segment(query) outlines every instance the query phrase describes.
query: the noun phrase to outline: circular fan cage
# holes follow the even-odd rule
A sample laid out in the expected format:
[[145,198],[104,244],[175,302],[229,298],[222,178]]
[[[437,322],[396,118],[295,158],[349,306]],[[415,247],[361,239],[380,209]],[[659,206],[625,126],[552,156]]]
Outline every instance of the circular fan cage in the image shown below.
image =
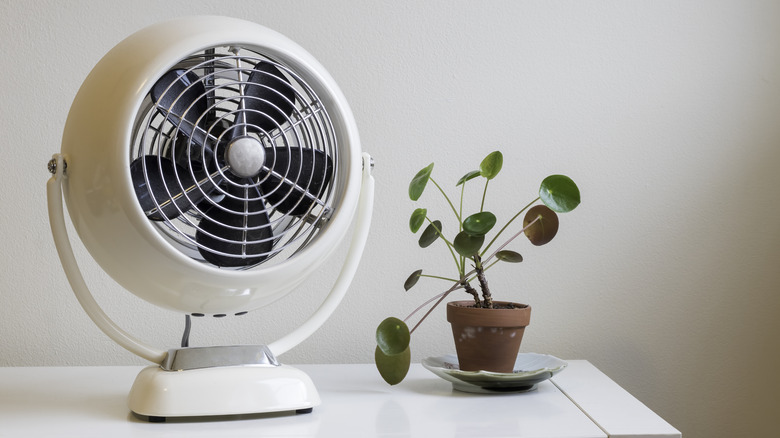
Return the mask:
[[363,159],[354,119],[344,96],[328,73],[308,52],[279,33],[253,23],[226,17],[191,17],[153,25],[126,38],[106,54],[87,77],[74,100],[64,129],[61,155],[65,161],[63,192],[74,227],[91,255],[110,276],[134,294],[159,306],[186,313],[215,315],[242,314],[265,305],[289,293],[322,264],[344,238],[357,211],[360,197]]
[[247,48],[224,46],[207,48],[183,59],[155,82],[139,110],[134,126],[129,165],[134,187],[140,206],[163,237],[190,258],[222,268],[244,269],[289,258],[315,238],[332,213],[334,188],[339,158],[333,126],[326,108],[314,91],[294,72],[277,61]]

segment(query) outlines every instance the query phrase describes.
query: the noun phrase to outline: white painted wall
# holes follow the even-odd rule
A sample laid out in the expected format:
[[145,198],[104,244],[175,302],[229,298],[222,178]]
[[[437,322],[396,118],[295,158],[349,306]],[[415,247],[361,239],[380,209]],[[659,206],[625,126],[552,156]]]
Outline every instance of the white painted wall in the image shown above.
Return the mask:
[[[434,160],[439,181],[454,181],[496,147],[505,151],[505,171],[491,188],[489,207],[508,215],[507,204],[520,204],[532,194],[543,175],[566,172],[578,182],[583,193],[582,207],[562,219],[562,231],[553,243],[543,248],[518,247],[527,259],[521,266],[494,270],[491,283],[498,297],[531,303],[535,312],[522,349],[590,360],[689,437],[771,436],[776,431],[780,319],[780,172],[780,3],[772,1],[583,2],[301,1],[143,1],[129,2],[0,2],[2,183],[0,191],[0,366],[129,364],[142,362],[114,345],[92,325],[71,294],[51,243],[44,197],[47,159],[57,151],[66,114],[81,81],[102,55],[124,37],[146,25],[179,15],[217,13],[246,18],[281,31],[311,51],[334,75],[353,106],[365,146],[376,159],[377,201],[372,233],[358,276],[342,307],[317,335],[283,357],[286,362],[372,362],[374,326],[387,315],[403,316],[444,285],[429,282],[406,294],[400,284],[418,266],[437,271],[432,252],[419,250],[405,223],[414,206],[405,196],[407,182],[416,170]],[[290,299],[240,319],[199,322],[194,329],[193,344],[263,342],[287,331],[315,307],[340,264],[336,259]],[[177,344],[183,318],[139,301],[111,282],[76,242],[80,262],[106,311],[139,337],[166,348]],[[453,351],[443,312],[438,310],[413,338],[414,359]],[[450,269],[445,256],[438,270]]]

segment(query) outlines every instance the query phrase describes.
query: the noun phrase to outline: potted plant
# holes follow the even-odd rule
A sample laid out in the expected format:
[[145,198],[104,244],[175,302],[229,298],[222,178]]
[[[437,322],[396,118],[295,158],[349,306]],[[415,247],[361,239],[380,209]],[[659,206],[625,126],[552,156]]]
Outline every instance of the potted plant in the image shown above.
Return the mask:
[[[485,273],[499,262],[518,263],[524,260],[520,254],[505,247],[521,235],[525,235],[532,244],[539,246],[550,242],[557,233],[559,222],[557,213],[571,212],[580,202],[579,189],[569,177],[562,175],[550,175],[542,181],[537,198],[523,207],[512,217],[488,240],[488,236],[497,224],[497,217],[491,212],[484,209],[489,184],[499,173],[503,165],[503,156],[499,150],[485,156],[477,170],[466,173],[455,185],[461,191],[456,204],[432,176],[433,162],[418,172],[409,184],[409,198],[417,202],[430,181],[443,196],[458,224],[452,231],[444,228],[441,220],[431,218],[426,208],[416,208],[409,219],[410,230],[415,234],[427,223],[419,238],[420,247],[427,248],[437,241],[443,241],[456,268],[457,275],[451,277],[429,274],[420,269],[412,273],[405,282],[404,287],[408,292],[423,277],[451,282],[451,286],[443,292],[429,299],[403,320],[393,317],[387,318],[378,325],[376,336],[375,363],[382,377],[391,385],[401,382],[408,371],[411,356],[409,345],[411,334],[430,313],[454,291],[463,289],[471,299],[448,302],[447,307],[447,318],[452,327],[459,363],[461,370],[511,372],[517,355],[525,326],[529,324],[531,307],[526,304],[494,300]],[[478,210],[465,216],[463,203],[466,184],[476,178],[484,178],[484,185]],[[498,240],[524,212],[523,225],[508,237]],[[429,304],[429,309],[409,331],[406,321]]]

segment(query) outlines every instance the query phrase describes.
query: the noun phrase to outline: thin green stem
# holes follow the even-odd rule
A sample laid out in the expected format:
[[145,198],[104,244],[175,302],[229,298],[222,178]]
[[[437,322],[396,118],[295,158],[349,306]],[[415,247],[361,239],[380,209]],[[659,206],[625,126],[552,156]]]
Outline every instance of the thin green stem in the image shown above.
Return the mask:
[[463,264],[459,259],[454,250],[454,246],[443,234],[441,229],[439,228],[426,216],[426,220],[432,225],[439,235],[441,239],[445,242],[452,256],[458,270],[459,274],[463,275],[462,274],[465,268]]
[[439,276],[425,274],[421,274],[418,276],[422,277],[426,277],[431,278],[444,280],[449,281],[458,282],[459,280],[447,277]]
[[403,320],[406,322],[412,316],[428,304],[438,298],[438,300],[421,318],[414,326],[410,331],[410,336],[416,329],[445,298],[452,292],[464,286],[459,282],[458,282],[451,287],[451,288],[444,292],[430,299],[421,305]]
[[488,265],[484,267],[483,271],[486,271],[496,264],[500,262],[500,260],[496,260],[494,261]]
[[439,236],[448,246],[452,246],[452,244],[443,234],[441,229],[435,225],[433,221],[427,216],[425,218],[428,222],[431,226],[432,225],[439,235]]
[[[463,201],[465,189],[466,181],[461,186],[460,204],[459,209],[459,216],[462,217],[463,205]],[[459,273],[462,275],[465,270],[465,257],[461,255],[460,258],[460,265],[461,269]],[[463,225],[461,220],[459,221],[459,227],[458,232],[461,233]]]
[[[461,186],[460,203],[458,217],[462,217],[464,195],[466,182],[464,182]],[[459,221],[459,228],[458,232],[462,231],[462,222]]]
[[488,179],[486,179],[486,180],[483,192],[481,204],[480,208],[480,212],[482,212],[484,209],[484,204],[485,202],[488,185],[490,180]]
[[433,178],[430,178],[430,181],[437,187],[449,204],[459,223],[461,222],[461,217],[460,215],[454,206],[452,202],[445,192]]
[[[477,278],[476,273],[476,269],[472,269],[472,270],[462,275],[466,280],[465,281],[469,283],[476,279]],[[464,269],[465,271],[465,267],[464,265]]]
[[484,248],[480,254],[480,256],[484,255],[487,251],[498,238],[506,229],[516,218],[540,199],[540,197],[538,197],[532,201],[524,207],[507,222]]
[[541,217],[536,217],[518,232],[510,238],[505,242],[488,257],[484,259],[486,262],[493,258],[496,254],[500,251],[529,228],[535,224]]

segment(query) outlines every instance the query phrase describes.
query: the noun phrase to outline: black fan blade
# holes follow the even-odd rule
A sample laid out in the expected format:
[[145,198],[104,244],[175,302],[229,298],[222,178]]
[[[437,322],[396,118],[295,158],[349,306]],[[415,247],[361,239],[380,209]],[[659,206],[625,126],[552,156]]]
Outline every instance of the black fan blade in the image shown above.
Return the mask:
[[193,203],[197,203],[204,198],[204,192],[207,193],[213,189],[213,184],[210,183],[201,188],[196,187],[194,180],[188,171],[167,158],[153,155],[146,155],[133,160],[130,166],[131,176],[138,201],[149,219],[160,221],[166,218],[173,219],[180,215],[182,211],[190,209]]
[[273,170],[260,186],[266,198],[275,208],[283,213],[298,216],[305,214],[317,200],[330,182],[333,170],[333,161],[324,151],[305,148],[274,147],[266,149],[265,164]]
[[151,97],[158,107],[168,118],[173,123],[187,136],[191,138],[194,143],[200,146],[205,145],[206,132],[197,122],[208,110],[205,85],[195,73],[177,69],[167,72],[152,86]]
[[165,156],[171,158],[179,166],[186,168],[191,168],[193,172],[199,180],[210,174],[213,180],[220,178],[219,169],[224,166],[224,148],[220,148],[220,156],[214,153],[213,149],[208,145],[199,146],[187,143],[187,137],[180,132],[172,146],[169,147]]
[[[241,267],[253,265],[261,262],[267,258],[273,247],[273,235],[268,214],[265,210],[265,203],[260,199],[237,199],[226,195],[219,204],[211,207],[206,212],[198,227],[195,237],[197,243],[204,247],[199,247],[199,251],[205,260],[214,265],[222,267]],[[243,189],[238,189],[237,196],[241,198],[245,198]],[[251,197],[255,198],[259,196],[254,188],[250,190],[255,192]],[[229,255],[217,254],[209,250],[221,252]]]
[[[272,64],[267,62],[260,62],[255,67],[249,77],[244,93],[248,98],[243,99],[245,110],[240,112],[236,118],[236,124],[247,123],[250,130],[253,125],[267,132],[274,130],[278,125],[282,125],[294,111],[295,91],[281,71]],[[241,114],[245,116],[245,120],[242,120]]]

